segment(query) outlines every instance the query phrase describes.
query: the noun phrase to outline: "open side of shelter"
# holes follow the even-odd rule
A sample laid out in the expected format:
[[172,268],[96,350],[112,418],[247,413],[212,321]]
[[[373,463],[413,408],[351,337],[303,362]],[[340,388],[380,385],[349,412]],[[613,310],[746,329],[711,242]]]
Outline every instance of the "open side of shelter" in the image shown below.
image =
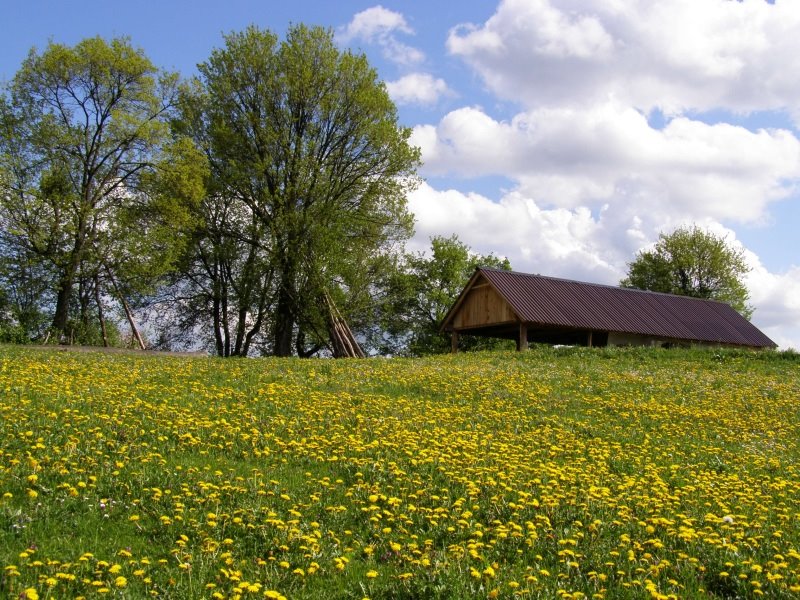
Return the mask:
[[464,334],[516,340],[518,350],[523,350],[532,342],[583,346],[636,345],[664,346],[677,345],[705,345],[759,348],[775,348],[776,344],[729,305],[722,302],[494,269],[479,266],[443,320],[440,330],[451,333],[453,352],[457,350],[459,337]]

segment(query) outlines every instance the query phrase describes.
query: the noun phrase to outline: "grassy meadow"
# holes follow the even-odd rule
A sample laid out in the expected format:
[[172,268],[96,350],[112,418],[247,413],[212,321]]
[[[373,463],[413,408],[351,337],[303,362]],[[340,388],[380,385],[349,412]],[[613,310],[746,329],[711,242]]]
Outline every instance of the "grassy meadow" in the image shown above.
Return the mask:
[[70,352],[0,346],[0,598],[373,598],[795,598],[800,596],[800,365],[797,354],[643,349],[607,350],[534,348],[525,353],[481,353],[413,360],[243,360]]

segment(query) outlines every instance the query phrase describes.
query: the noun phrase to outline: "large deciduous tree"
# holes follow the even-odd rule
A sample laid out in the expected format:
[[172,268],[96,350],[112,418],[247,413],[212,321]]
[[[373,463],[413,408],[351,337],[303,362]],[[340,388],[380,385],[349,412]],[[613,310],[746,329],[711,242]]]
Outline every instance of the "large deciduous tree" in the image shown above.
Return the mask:
[[633,262],[629,263],[628,276],[620,282],[621,286],[721,301],[728,303],[748,319],[752,313],[752,308],[747,304],[749,294],[743,280],[749,269],[745,261],[742,249],[731,246],[726,239],[696,226],[678,228],[670,234],[661,233],[653,249],[640,251]]
[[282,43],[273,33],[253,27],[226,36],[224,48],[218,49],[201,66],[192,92],[184,98],[182,126],[205,152],[211,170],[203,206],[204,227],[199,231],[186,262],[188,279],[174,288],[185,290],[185,307],[198,306],[213,324],[215,344],[218,354],[246,354],[255,335],[262,339],[263,349],[276,355],[307,354],[323,342],[325,317],[319,309],[325,292],[340,299],[363,296],[369,285],[369,274],[379,259],[411,234],[412,220],[406,209],[406,193],[415,183],[419,152],[408,143],[411,130],[398,126],[396,108],[364,56],[337,49],[330,30],[293,26]]
[[170,138],[168,122],[177,92],[177,76],[161,72],[126,39],[105,40],[98,37],[84,40],[72,47],[51,42],[41,54],[33,49],[4,93],[0,116],[0,168],[3,188],[0,198],[0,216],[4,227],[0,247],[5,261],[14,264],[18,257],[36,265],[28,271],[47,275],[49,290],[41,299],[52,315],[51,328],[63,338],[74,321],[89,323],[91,305],[96,307],[101,327],[104,320],[102,303],[110,290],[119,295],[141,292],[167,270],[176,257],[181,228],[189,222],[188,204],[201,195],[202,158],[190,143]]

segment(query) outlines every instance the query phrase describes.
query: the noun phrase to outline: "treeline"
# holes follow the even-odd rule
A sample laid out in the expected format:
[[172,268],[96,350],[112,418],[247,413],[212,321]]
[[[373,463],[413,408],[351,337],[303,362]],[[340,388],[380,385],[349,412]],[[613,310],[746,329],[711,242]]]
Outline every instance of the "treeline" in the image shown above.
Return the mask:
[[120,345],[124,328],[160,348],[204,348],[223,357],[263,354],[311,356],[329,351],[327,297],[331,297],[369,353],[421,354],[449,348],[438,332],[438,323],[478,262],[510,269],[507,261],[475,255],[455,238],[435,238],[427,255],[405,253],[404,243],[414,232],[405,197],[418,183],[419,150],[409,145],[410,130],[399,125],[396,108],[364,55],[338,50],[328,29],[292,27],[284,40],[256,27],[228,35],[189,81],[159,69],[127,39],[89,38],[72,47],[51,43],[41,53],[33,49],[0,98],[0,337],[1,341]]

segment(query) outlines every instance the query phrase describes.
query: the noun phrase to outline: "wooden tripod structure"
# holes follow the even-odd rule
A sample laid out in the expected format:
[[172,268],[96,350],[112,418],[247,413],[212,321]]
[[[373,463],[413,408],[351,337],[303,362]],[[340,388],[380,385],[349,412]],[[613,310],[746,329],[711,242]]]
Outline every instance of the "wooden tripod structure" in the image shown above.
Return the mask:
[[328,326],[330,339],[334,358],[364,358],[365,354],[360,347],[347,323],[339,311],[328,292],[324,290],[323,297],[326,305],[328,316]]

